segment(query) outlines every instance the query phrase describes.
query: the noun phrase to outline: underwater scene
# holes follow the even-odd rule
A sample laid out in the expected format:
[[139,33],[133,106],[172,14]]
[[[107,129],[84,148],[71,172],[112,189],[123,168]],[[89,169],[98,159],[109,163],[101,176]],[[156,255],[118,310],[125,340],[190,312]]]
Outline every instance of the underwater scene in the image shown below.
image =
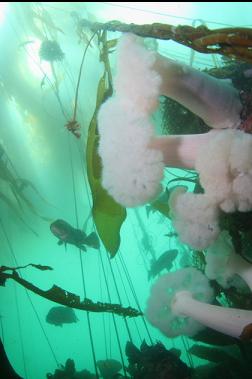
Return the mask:
[[247,2],[142,2],[0,2],[0,264],[0,379],[252,379],[252,43],[251,3]]

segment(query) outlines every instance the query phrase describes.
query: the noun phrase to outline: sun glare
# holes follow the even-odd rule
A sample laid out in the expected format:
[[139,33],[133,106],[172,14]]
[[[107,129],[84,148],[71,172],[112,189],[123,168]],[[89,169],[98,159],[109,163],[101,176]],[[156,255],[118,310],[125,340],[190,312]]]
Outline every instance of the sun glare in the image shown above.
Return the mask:
[[4,22],[6,10],[8,3],[9,2],[0,2],[0,24],[2,24]]
[[[171,18],[182,17],[186,17],[190,16],[191,7],[191,3],[181,2],[133,2],[109,2],[95,10],[95,13],[98,18],[109,20],[112,19],[117,19],[122,22],[129,22],[143,24],[151,23],[156,22],[162,22],[162,20],[169,20],[169,15]],[[173,23],[176,24],[175,19]]]
[[33,38],[29,39],[31,40],[28,40],[25,47],[29,69],[32,74],[35,78],[40,79],[42,80],[45,75],[50,78],[51,74],[51,67],[50,63],[45,61],[41,61],[39,54],[39,51],[41,43],[40,41]]

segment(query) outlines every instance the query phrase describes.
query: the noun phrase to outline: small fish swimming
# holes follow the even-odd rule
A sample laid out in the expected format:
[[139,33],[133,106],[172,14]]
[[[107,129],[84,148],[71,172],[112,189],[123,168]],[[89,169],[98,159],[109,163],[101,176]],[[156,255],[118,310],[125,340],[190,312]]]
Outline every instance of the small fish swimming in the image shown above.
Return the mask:
[[84,245],[91,247],[95,249],[99,249],[100,245],[99,239],[96,233],[94,231],[87,236],[85,232],[81,230],[73,228],[70,224],[63,220],[58,219],[51,224],[50,227],[51,232],[59,239],[58,244],[59,245],[65,244],[65,246],[68,244],[74,245],[84,251],[88,250]]
[[73,309],[69,307],[61,306],[55,306],[50,309],[46,317],[46,321],[50,324],[57,326],[63,326],[63,324],[71,323],[75,323],[79,321]]
[[172,266],[174,260],[177,256],[178,254],[178,250],[174,249],[164,252],[157,260],[154,260],[152,261],[150,269],[148,273],[148,280],[155,277],[156,276],[163,270],[166,269],[169,271]]
[[170,232],[164,235],[165,236],[170,238],[174,237],[178,237],[178,234],[175,232]]

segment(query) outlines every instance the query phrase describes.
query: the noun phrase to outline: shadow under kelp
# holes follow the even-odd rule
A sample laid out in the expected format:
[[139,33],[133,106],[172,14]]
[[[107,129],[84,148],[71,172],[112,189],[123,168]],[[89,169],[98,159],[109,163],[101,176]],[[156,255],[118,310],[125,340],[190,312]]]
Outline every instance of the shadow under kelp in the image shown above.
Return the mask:
[[1,378],[6,379],[23,379],[15,372],[8,359],[7,355],[5,351],[4,346],[1,340],[0,341],[0,362]]
[[213,378],[217,379],[230,378],[242,378],[247,379],[251,378],[252,372],[252,367],[250,358],[252,349],[252,345],[250,342],[243,350],[239,346],[235,345],[227,347],[213,346],[193,345],[188,351],[189,353],[194,355],[199,358],[204,359],[210,362],[210,363],[203,366],[199,366],[194,370],[192,378],[195,379],[208,379]]

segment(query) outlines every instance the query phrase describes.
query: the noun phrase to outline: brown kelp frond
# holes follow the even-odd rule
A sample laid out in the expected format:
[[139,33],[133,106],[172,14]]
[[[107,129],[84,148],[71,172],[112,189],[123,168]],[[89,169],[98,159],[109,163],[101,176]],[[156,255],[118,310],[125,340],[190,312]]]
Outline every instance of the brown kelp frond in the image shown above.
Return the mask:
[[171,40],[189,47],[198,52],[210,54],[217,53],[232,58],[252,63],[252,29],[248,28],[225,28],[212,30],[208,29],[204,24],[197,27],[182,25],[175,26],[167,24],[158,23],[139,25],[133,23],[129,24],[122,23],[118,21],[112,21],[105,23],[91,22],[87,20],[81,20],[80,26],[88,27],[94,32],[98,30],[115,31],[126,33],[132,33],[143,37],[147,37],[165,40]]
[[[53,301],[62,305],[81,310],[92,312],[103,312],[116,314],[120,316],[127,317],[133,317],[142,316],[143,313],[133,308],[129,307],[125,308],[118,304],[105,303],[101,302],[94,302],[86,297],[82,302],[80,299],[80,297],[59,287],[55,285],[50,289],[46,291],[42,290],[31,283],[20,277],[18,273],[15,270],[10,274],[0,270],[0,285],[4,286],[7,279],[12,279],[27,289],[49,300]],[[47,266],[41,266],[44,267],[49,267]]]
[[101,58],[104,63],[104,71],[102,76],[99,81],[96,100],[96,105],[93,116],[89,125],[87,144],[86,151],[87,171],[88,179],[91,190],[93,202],[92,213],[98,234],[104,245],[112,257],[114,257],[120,246],[120,230],[123,223],[126,218],[126,209],[117,203],[102,186],[101,181],[102,170],[101,159],[97,151],[99,137],[97,123],[97,114],[101,104],[107,100],[113,93],[112,80],[108,55],[110,41],[107,41],[105,32],[99,36],[99,43],[101,54]]
[[96,31],[91,37],[88,42],[84,50],[84,51],[80,67],[79,72],[76,89],[74,105],[74,110],[72,119],[67,122],[66,127],[76,138],[80,138],[81,137],[80,128],[80,124],[77,122],[76,117],[77,113],[78,99],[79,89],[82,72],[83,66],[88,48],[90,47],[92,41],[97,33]]
[[24,266],[12,267],[4,266],[0,266],[0,272],[9,271],[13,271],[24,268],[31,266],[40,270],[44,271],[49,270],[53,270],[53,268],[49,266],[45,266],[43,265],[30,263]]
[[6,194],[2,189],[0,192],[0,198],[13,212],[17,218],[24,222],[23,218],[19,211],[23,212],[26,208],[32,213],[46,221],[50,221],[50,219],[41,215],[37,212],[36,208],[24,192],[28,187],[44,202],[50,205],[43,197],[38,190],[34,184],[30,181],[26,179],[19,177],[15,168],[5,152],[4,153],[8,160],[0,159],[0,178],[3,182],[8,190]]
[[31,231],[34,235],[38,236],[38,235],[26,222],[19,211],[16,206],[5,194],[0,191],[0,200],[2,200],[6,206],[10,209],[18,220]]

